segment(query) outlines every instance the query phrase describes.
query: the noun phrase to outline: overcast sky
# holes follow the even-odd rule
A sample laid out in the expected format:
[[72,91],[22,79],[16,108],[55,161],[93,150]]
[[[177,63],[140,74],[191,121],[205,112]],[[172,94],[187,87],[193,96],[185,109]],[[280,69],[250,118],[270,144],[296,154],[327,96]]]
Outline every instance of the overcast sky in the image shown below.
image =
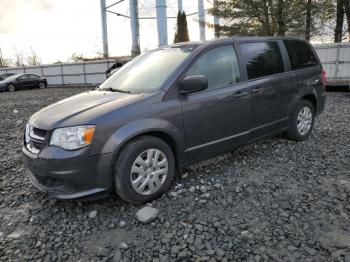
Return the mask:
[[[0,46],[4,58],[14,58],[15,48],[25,56],[32,47],[41,58],[43,63],[50,63],[58,60],[65,61],[74,53],[80,53],[87,57],[93,57],[102,50],[100,7],[100,0],[0,0]],[[129,19],[116,16],[112,14],[107,14],[110,56],[130,55],[131,40],[130,23]],[[140,20],[140,42],[142,51],[158,47],[156,20]],[[155,16],[155,0],[139,0],[139,16]],[[197,15],[188,17],[189,32],[191,40],[199,40],[199,33]],[[197,11],[197,0],[183,0],[184,10],[189,14]],[[109,10],[129,15],[129,1],[127,0],[121,4],[114,6]],[[168,16],[176,16],[177,10],[177,0],[167,0],[167,10]],[[168,42],[172,43],[175,31],[176,19],[168,19]],[[207,40],[214,37],[212,29],[206,29]],[[211,8],[210,0],[205,0],[205,8]],[[117,0],[106,0],[108,5],[113,3]],[[207,20],[212,21],[213,17],[207,16]]]

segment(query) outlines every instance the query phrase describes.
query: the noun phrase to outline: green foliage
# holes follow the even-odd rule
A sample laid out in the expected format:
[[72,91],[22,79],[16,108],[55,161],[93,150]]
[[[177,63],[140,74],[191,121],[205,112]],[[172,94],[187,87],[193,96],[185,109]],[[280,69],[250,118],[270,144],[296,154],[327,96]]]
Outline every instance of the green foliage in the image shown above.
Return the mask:
[[222,22],[219,28],[220,34],[224,36],[245,35],[265,35],[272,36],[277,35],[281,36],[288,35],[293,36],[306,37],[319,34],[323,29],[325,21],[331,19],[334,14],[334,4],[332,0],[244,0],[227,0],[225,1],[221,0],[217,2],[216,8],[210,10],[211,14],[219,16]]
[[174,43],[185,42],[189,41],[189,37],[187,23],[187,17],[184,11],[182,14],[179,10],[177,18],[177,28],[174,39]]

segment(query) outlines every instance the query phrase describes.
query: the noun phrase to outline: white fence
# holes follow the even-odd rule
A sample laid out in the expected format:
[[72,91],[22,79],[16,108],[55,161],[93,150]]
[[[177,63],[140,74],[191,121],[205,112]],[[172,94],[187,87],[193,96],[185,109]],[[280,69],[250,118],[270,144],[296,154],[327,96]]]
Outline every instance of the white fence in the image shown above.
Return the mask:
[[106,78],[105,71],[113,65],[117,61],[113,60],[96,60],[98,61],[93,61],[73,63],[64,63],[48,65],[37,66],[27,67],[5,68],[0,68],[0,74],[5,73],[30,73],[35,74],[46,77],[48,81],[48,85],[52,86],[73,85],[97,85],[103,82]]
[[349,85],[350,81],[350,43],[339,43],[335,44],[313,45],[320,59],[324,69],[326,71],[327,81],[328,85]]
[[[46,77],[49,85],[53,86],[72,85],[97,85],[103,82],[106,78],[105,71],[113,65],[117,61],[113,60],[96,60],[98,61],[93,61],[74,63],[64,63],[38,66],[28,67],[6,68],[1,68],[0,73],[32,73]],[[341,43],[337,44],[313,45],[319,56],[326,73],[328,84],[344,84],[348,85],[350,82],[350,43]]]

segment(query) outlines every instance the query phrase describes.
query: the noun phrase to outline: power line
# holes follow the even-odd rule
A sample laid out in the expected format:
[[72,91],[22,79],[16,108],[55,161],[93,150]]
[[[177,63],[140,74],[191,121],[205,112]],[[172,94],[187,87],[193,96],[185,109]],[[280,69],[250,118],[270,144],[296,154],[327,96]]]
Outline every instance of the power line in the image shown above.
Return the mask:
[[116,2],[108,6],[107,5],[105,9],[107,10],[107,9],[116,5],[125,1],[126,0],[120,0]]

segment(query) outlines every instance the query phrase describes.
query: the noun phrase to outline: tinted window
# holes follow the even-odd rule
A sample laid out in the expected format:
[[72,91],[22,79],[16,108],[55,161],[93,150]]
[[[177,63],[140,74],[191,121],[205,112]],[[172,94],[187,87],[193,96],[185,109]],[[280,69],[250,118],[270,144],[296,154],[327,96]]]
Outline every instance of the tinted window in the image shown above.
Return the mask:
[[279,73],[284,72],[283,62],[279,48],[277,42],[271,42],[264,42],[244,43],[240,44],[240,46],[243,57],[247,71],[248,79],[252,79],[271,75]]
[[207,77],[208,81],[208,89],[215,89],[223,87],[234,84],[240,80],[240,76],[238,63],[236,55],[233,46],[223,46],[216,48],[212,49],[200,57],[192,66],[187,73],[186,76],[193,75],[203,75]]
[[313,66],[318,65],[317,59],[316,59],[315,55],[311,49],[305,42],[301,41],[290,40],[287,40],[283,41],[286,47],[290,60],[292,68],[293,69],[299,69]]

